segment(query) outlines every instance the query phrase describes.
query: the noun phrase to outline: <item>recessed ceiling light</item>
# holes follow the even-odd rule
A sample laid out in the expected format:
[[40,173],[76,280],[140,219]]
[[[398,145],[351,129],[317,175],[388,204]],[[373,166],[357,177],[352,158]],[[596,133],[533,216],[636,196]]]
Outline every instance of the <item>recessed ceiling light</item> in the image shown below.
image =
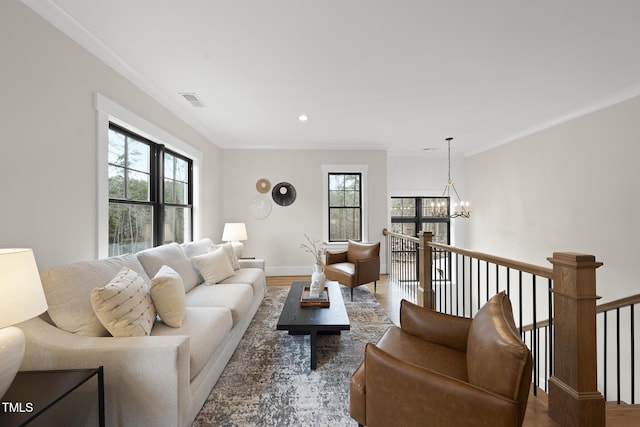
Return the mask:
[[308,115],[304,114],[300,114],[298,117],[298,120],[302,122],[306,122],[309,118]]

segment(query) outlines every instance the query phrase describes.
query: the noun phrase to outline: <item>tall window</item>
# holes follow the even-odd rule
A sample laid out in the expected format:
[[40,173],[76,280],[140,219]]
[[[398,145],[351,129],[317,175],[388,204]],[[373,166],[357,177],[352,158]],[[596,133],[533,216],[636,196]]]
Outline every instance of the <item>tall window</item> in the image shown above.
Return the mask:
[[361,173],[329,173],[328,178],[329,242],[337,242],[351,240],[362,240],[362,177]]
[[192,236],[192,161],[144,138],[110,123],[108,135],[109,151],[108,155],[109,167],[109,256],[137,251],[164,243],[190,241]]
[[446,244],[450,244],[450,220],[443,214],[449,211],[449,198],[445,197],[393,197],[391,201],[391,231],[401,234],[412,236],[417,236],[418,232],[423,231],[431,231],[433,234],[433,241],[437,243]]

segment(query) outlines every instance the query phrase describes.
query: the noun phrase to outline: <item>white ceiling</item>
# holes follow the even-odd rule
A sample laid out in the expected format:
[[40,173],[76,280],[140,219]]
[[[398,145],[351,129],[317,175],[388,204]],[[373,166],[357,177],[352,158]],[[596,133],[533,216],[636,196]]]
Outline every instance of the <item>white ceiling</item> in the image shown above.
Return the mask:
[[[386,148],[397,151],[447,148],[443,138],[453,136],[452,152],[473,153],[640,93],[640,0],[221,0],[23,0],[24,2],[150,94],[222,148]],[[182,91],[196,93],[207,107],[194,108],[179,95]],[[301,112],[311,118],[302,124],[297,118]]]

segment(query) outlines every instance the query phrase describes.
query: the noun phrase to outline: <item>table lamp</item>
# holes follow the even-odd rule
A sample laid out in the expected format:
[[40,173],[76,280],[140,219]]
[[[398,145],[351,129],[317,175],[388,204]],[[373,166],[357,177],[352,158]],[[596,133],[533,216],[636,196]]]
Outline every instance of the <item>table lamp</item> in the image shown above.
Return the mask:
[[48,307],[32,249],[0,249],[0,362],[0,398],[2,398],[14,379],[21,365],[25,348],[25,338],[22,330],[12,325],[25,321],[37,316],[46,311]]
[[244,249],[244,245],[239,241],[247,240],[247,234],[246,230],[245,223],[225,223],[222,237],[222,241],[231,242],[237,257],[240,258]]

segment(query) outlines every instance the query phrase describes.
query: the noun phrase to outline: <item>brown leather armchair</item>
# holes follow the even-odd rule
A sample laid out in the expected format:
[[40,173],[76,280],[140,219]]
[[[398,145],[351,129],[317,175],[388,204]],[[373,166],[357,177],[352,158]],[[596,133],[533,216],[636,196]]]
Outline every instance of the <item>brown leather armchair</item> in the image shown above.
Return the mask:
[[380,276],[380,242],[373,244],[349,241],[348,246],[346,251],[338,252],[327,252],[325,270],[326,279],[336,281],[351,288],[351,299],[353,302],[353,288],[368,283],[374,282],[374,294],[376,291],[376,286]]
[[411,426],[432,425],[442,427],[475,426],[522,426],[531,384],[532,359],[530,351],[521,340],[514,323],[511,305],[507,295],[503,292],[488,301],[473,319],[447,315],[426,309],[402,300],[400,312],[401,328],[391,326],[376,345],[367,343],[364,360],[352,376],[350,384],[350,414],[359,424],[371,427],[392,425]]

